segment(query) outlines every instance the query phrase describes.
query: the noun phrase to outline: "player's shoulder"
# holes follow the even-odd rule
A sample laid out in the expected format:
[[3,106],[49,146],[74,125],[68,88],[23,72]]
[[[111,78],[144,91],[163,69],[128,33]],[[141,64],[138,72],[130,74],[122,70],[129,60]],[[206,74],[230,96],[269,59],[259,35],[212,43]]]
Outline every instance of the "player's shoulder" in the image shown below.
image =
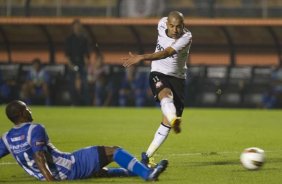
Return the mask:
[[184,32],[183,37],[191,37],[192,39],[192,35],[191,31],[186,28],[184,28]]
[[36,122],[25,122],[27,123],[23,123],[21,126],[21,127],[25,126],[32,127],[44,127],[44,125],[40,123]]
[[166,22],[167,24],[167,17],[163,17],[159,20],[158,24],[158,28],[161,29],[167,29]]
[[192,34],[189,30],[185,28],[184,33],[179,39],[180,41],[181,39],[181,42],[187,43],[191,42],[192,38]]
[[10,131],[8,131],[4,132],[1,136],[0,139],[5,138],[9,132]]
[[45,130],[45,126],[44,125],[39,123],[33,122],[34,123],[30,123],[30,127],[29,127],[32,131],[33,129],[40,130]]
[[35,122],[31,123],[32,126],[36,126],[44,128],[46,127],[42,124],[37,122]]

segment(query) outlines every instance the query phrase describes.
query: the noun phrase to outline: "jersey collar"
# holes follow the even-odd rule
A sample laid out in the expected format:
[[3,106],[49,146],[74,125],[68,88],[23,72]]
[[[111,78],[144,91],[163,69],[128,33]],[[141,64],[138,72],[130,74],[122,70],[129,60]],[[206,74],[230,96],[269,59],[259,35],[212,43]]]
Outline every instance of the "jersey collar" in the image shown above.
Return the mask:
[[18,125],[16,125],[12,128],[17,129],[18,129],[28,124],[30,124],[30,122],[25,122],[27,123],[22,123]]

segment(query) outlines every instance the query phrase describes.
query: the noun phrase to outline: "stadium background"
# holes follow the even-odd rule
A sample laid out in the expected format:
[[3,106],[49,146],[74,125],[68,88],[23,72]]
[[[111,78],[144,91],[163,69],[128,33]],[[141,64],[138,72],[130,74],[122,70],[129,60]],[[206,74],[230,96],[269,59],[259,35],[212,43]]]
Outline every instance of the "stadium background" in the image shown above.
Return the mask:
[[[135,108],[136,104],[133,98],[137,88],[128,91],[127,108],[119,108],[119,91],[126,72],[133,73],[137,83],[146,87],[149,65],[145,62],[134,71],[128,71],[121,67],[122,59],[130,51],[137,53],[151,52],[155,49],[156,39],[156,25],[160,16],[165,15],[171,10],[178,10],[184,13],[186,23],[193,35],[193,41],[188,62],[189,67],[186,104],[189,108],[185,109],[183,116],[182,133],[178,135],[171,134],[155,156],[156,161],[166,158],[171,163],[158,183],[171,184],[185,183],[198,184],[264,184],[281,183],[282,160],[281,155],[281,123],[282,115],[280,109],[266,110],[262,108],[281,108],[281,101],[274,106],[269,107],[262,101],[266,93],[275,89],[279,98],[279,87],[281,83],[281,51],[282,32],[281,28],[282,4],[281,0],[135,0],[0,0],[0,61],[1,83],[0,134],[5,132],[13,126],[4,115],[7,101],[18,98],[26,73],[31,69],[31,61],[35,58],[40,58],[52,78],[49,85],[52,92],[51,107],[39,106],[45,104],[40,100],[30,106],[36,122],[44,124],[54,145],[60,150],[69,152],[90,145],[119,145],[132,153],[140,160],[140,153],[146,149],[159,125],[161,111],[155,106],[148,90],[142,91],[146,96],[145,108]],[[95,107],[89,99],[88,107],[72,106],[67,86],[66,71],[66,58],[64,52],[64,42],[70,31],[70,25],[74,18],[80,18],[91,41],[91,61],[95,63],[96,54],[102,54],[109,73],[109,80],[115,84],[114,92],[110,91],[113,96],[110,104],[111,108]],[[0,160],[0,183],[41,183],[28,175],[17,164],[13,157],[10,155]],[[240,154],[245,148],[255,146],[264,149],[266,154],[266,161],[262,169],[254,172],[247,171],[241,165],[239,160]],[[145,183],[139,178],[97,178],[74,181],[70,183],[115,183]],[[246,109],[242,107],[251,107],[256,109]]]
[[[127,71],[121,65],[123,57],[127,56],[129,51],[136,53],[154,52],[157,32],[156,27],[159,17],[166,15],[170,10],[178,10],[184,13],[186,24],[193,34],[193,42],[188,63],[189,68],[186,93],[186,106],[203,107],[243,107],[266,108],[281,108],[281,91],[282,71],[280,67],[282,62],[282,38],[281,1],[275,0],[240,0],[236,1],[228,0],[148,0],[144,1],[124,0],[85,0],[81,1],[71,0],[0,0],[0,61],[1,83],[1,103],[3,104],[12,99],[19,98],[21,88],[26,74],[30,69],[30,63],[34,58],[38,58],[43,62],[51,77],[49,84],[50,88],[51,101],[50,105],[72,105],[67,86],[66,71],[66,66],[67,59],[64,53],[64,42],[70,30],[70,25],[74,18],[79,18],[83,24],[91,44],[91,62],[95,63],[96,55],[102,55],[108,68],[107,80],[114,84],[104,90],[111,98],[110,102],[102,106],[154,106],[151,94],[146,84],[149,70],[149,66],[146,62],[136,67],[131,74],[133,78],[131,88],[121,89]],[[95,83],[89,83],[89,103],[80,105],[93,105]],[[120,99],[121,90],[127,91],[126,101],[121,104]],[[271,105],[267,104],[271,98],[275,98],[275,103]],[[141,96],[136,95],[137,89],[146,95]],[[44,103],[39,99],[33,103],[43,105]],[[135,103],[139,97],[142,103]]]

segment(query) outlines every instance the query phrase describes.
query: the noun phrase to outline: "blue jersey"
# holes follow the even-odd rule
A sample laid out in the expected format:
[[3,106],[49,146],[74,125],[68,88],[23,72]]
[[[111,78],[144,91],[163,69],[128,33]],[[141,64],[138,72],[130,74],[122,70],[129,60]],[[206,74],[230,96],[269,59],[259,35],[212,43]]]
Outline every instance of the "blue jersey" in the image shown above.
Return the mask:
[[35,177],[40,180],[45,180],[44,176],[41,173],[36,164],[34,159],[34,155],[36,151],[45,151],[47,154],[47,163],[52,174],[57,180],[62,180],[67,179],[71,172],[72,165],[75,163],[75,158],[73,154],[61,152],[54,147],[49,141],[49,139],[44,127],[40,124],[28,123],[24,123],[19,126],[16,126],[9,131],[4,134],[0,140],[0,158],[10,153],[11,153],[21,167],[30,175]]

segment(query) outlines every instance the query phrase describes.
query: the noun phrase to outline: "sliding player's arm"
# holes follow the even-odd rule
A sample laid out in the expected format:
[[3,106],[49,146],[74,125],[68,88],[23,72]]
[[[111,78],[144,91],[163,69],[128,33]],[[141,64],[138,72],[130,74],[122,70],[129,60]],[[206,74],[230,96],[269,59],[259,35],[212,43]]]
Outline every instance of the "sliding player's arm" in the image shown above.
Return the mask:
[[124,62],[123,65],[124,67],[128,67],[134,64],[136,64],[142,61],[149,61],[162,59],[166,58],[175,54],[177,52],[171,47],[169,47],[165,49],[164,50],[149,54],[137,55],[133,55],[130,51],[129,56],[130,57],[124,58]]
[[5,145],[3,140],[2,139],[1,137],[0,140],[0,159],[5,156],[9,154],[9,150],[5,147],[7,146]]
[[46,156],[44,151],[39,151],[35,152],[34,158],[35,162],[43,176],[45,177],[46,181],[55,181],[55,179],[52,175],[48,167],[47,160]]
[[47,151],[47,146],[49,139],[44,127],[42,125],[38,124],[32,129],[31,135],[30,144],[34,153],[33,157],[36,164],[41,173],[47,181],[55,181],[55,177],[52,174],[48,165],[48,161],[50,157],[50,156]]

